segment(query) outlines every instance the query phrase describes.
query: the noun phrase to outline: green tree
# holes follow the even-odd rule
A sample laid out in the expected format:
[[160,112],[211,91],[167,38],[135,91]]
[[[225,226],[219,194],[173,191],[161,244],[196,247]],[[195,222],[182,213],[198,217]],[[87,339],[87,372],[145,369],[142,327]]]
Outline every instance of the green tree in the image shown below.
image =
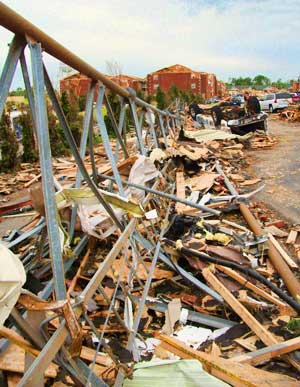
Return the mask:
[[146,96],[145,101],[150,104],[152,104],[154,97],[154,96],[150,94]]
[[80,112],[85,111],[86,101],[86,97],[87,96],[83,95],[81,96],[80,96],[78,101],[79,107]]
[[22,106],[21,110],[21,114],[17,119],[22,128],[22,138],[23,150],[22,161],[28,163],[33,162],[37,160],[37,155],[33,124],[30,112],[30,109],[26,106]]
[[82,128],[82,122],[83,120],[79,113],[80,113],[79,102],[79,98],[71,91],[70,93],[62,92],[61,99],[61,106],[64,113],[68,122],[77,146],[81,145],[80,144]]
[[271,85],[279,89],[289,89],[291,86],[292,82],[290,81],[282,81],[282,79],[281,78],[276,81],[272,82],[272,84]]
[[65,91],[63,91],[61,95],[61,106],[64,113],[66,117],[67,118],[69,114],[70,110],[70,104],[67,92]]
[[157,108],[162,110],[166,109],[167,105],[167,100],[166,93],[165,95],[164,90],[163,92],[159,86],[157,89],[156,96],[156,98]]
[[255,88],[259,89],[263,89],[269,87],[271,85],[271,81],[267,76],[260,74],[253,78],[253,82],[252,86]]
[[21,88],[21,87],[16,88],[18,89],[9,92],[9,96],[24,96],[25,98],[26,94],[26,90]]
[[69,153],[69,151],[66,142],[62,129],[60,126],[57,118],[53,111],[52,107],[48,103],[47,105],[47,112],[48,120],[49,132],[50,142],[51,152],[52,156],[57,157],[65,155]]
[[10,125],[10,118],[8,114],[4,112],[1,119],[0,124],[0,172],[8,172],[17,169],[19,165],[20,161],[18,154],[19,145],[14,131]]
[[177,98],[178,98],[180,94],[178,89],[176,85],[174,84],[173,83],[168,92],[168,94],[170,101],[171,102]]

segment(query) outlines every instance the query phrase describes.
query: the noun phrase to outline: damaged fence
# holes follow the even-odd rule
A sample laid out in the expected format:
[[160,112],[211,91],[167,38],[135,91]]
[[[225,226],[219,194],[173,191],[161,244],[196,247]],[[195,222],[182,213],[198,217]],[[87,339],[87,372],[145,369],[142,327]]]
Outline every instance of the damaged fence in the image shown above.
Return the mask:
[[[17,386],[40,387],[45,385],[45,377],[61,381],[62,385],[122,387],[125,377],[129,387],[134,364],[149,355],[149,337],[158,331],[163,331],[155,355],[165,358],[169,352],[184,359],[198,359],[209,373],[225,382],[217,385],[252,386],[300,386],[299,381],[290,376],[255,367],[260,362],[281,356],[278,360],[298,374],[300,339],[294,337],[284,341],[279,332],[279,318],[292,323],[300,310],[300,284],[294,272],[300,268],[274,237],[285,233],[272,224],[261,224],[249,209],[249,201],[262,187],[247,191],[259,181],[242,178],[241,171],[244,158],[242,149],[249,144],[253,149],[273,145],[274,141],[266,135],[241,137],[221,130],[193,130],[179,110],[180,101],[176,101],[171,111],[162,111],[138,98],[133,90],[121,88],[12,10],[0,2],[0,24],[14,33],[0,81],[0,114],[4,111],[5,103],[16,68],[20,62],[38,144],[42,185],[31,189],[32,202],[39,215],[18,230],[7,235],[0,245],[1,264],[7,268],[0,276],[1,284],[5,284],[1,300],[0,323],[9,322],[0,328],[2,353],[8,358],[6,350],[10,343],[12,362],[22,348],[21,376]],[[43,51],[90,78],[80,145],[78,149],[43,61]],[[51,156],[47,116],[46,97],[50,101],[73,156],[57,171]],[[215,329],[213,333],[207,329],[196,351],[172,336],[177,324],[185,325],[188,321],[195,325],[195,335],[199,334],[199,325]],[[121,102],[120,116],[116,118],[107,98],[108,90],[118,95]],[[227,340],[229,335],[232,349],[248,349],[248,353],[223,351],[224,359],[217,344]],[[116,139],[109,139],[102,110],[105,105]],[[96,127],[103,143],[97,148],[93,143],[93,134]],[[125,113],[129,111],[134,135],[127,131]],[[263,313],[277,330],[275,335],[265,326]],[[32,78],[28,75],[26,49],[30,55]],[[262,209],[252,207],[257,216]],[[4,367],[0,356],[0,369],[10,370]],[[72,171],[72,179],[63,179]],[[167,280],[172,285],[165,291]]]

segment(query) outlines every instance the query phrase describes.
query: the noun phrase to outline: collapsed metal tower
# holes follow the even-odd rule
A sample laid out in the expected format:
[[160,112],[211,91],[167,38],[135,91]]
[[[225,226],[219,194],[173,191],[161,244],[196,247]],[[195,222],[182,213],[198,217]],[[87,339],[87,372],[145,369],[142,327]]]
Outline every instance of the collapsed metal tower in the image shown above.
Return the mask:
[[[30,233],[38,234],[47,229],[53,276],[53,280],[48,283],[40,294],[41,299],[47,299],[54,290],[56,302],[51,307],[45,304],[45,310],[49,308],[60,313],[60,324],[51,337],[45,337],[43,328],[50,320],[35,313],[33,305],[24,316],[14,309],[12,315],[19,330],[41,350],[36,358],[27,359],[25,373],[18,386],[39,387],[44,385],[44,372],[53,359],[70,375],[77,385],[105,386],[106,384],[78,358],[78,345],[80,347],[78,318],[83,317],[99,338],[99,346],[102,341],[105,329],[99,334],[85,312],[85,308],[96,292],[105,292],[101,286],[102,281],[115,259],[121,255],[126,263],[126,249],[131,248],[137,263],[143,263],[145,256],[152,261],[140,300],[133,300],[130,294],[130,289],[125,289],[121,282],[121,273],[117,276],[113,295],[105,324],[107,324],[110,312],[114,309],[114,303],[121,290],[127,308],[127,316],[122,317],[117,315],[128,334],[128,343],[127,348],[135,354],[135,340],[156,263],[159,258],[171,266],[169,259],[161,249],[160,239],[164,231],[164,222],[150,223],[155,238],[145,239],[138,230],[144,219],[135,217],[130,219],[126,216],[118,217],[105,196],[97,186],[97,169],[92,157],[92,176],[87,170],[83,161],[87,148],[93,156],[93,143],[87,139],[92,137],[92,117],[95,113],[100,133],[117,187],[117,194],[121,197],[125,197],[124,183],[121,179],[118,169],[118,149],[122,149],[124,159],[129,158],[125,141],[125,110],[129,108],[140,154],[146,155],[149,144],[160,147],[159,136],[163,139],[163,144],[167,147],[167,136],[172,137],[180,127],[179,115],[160,110],[136,97],[134,90],[122,88],[75,55],[1,2],[0,7],[0,24],[15,34],[10,46],[0,81],[0,117],[4,110],[5,104],[17,65],[21,65],[28,100],[38,142],[46,216]],[[88,239],[85,234],[67,259],[63,259],[64,254],[57,214],[45,95],[45,88],[78,167],[75,188],[80,188],[83,179],[112,220],[119,236],[113,247],[83,291],[72,304],[68,301],[65,282],[65,274],[70,268],[78,256],[86,247]],[[43,51],[90,78],[91,81],[87,97],[80,149],[77,148],[68,123],[59,102],[43,61]],[[101,108],[105,104],[116,136],[117,150],[113,153]],[[120,117],[115,117],[106,95],[107,90],[117,94],[121,101],[121,110]],[[74,205],[68,233],[71,241],[74,234],[77,207]],[[120,363],[115,386],[121,386],[126,371],[126,367]],[[24,51],[27,46],[29,48],[33,83],[31,83]],[[143,118],[146,114],[148,123],[146,141],[142,131]],[[29,235],[24,235],[11,242],[8,247],[14,247]],[[146,208],[154,191],[146,196],[142,206]],[[173,192],[173,185],[169,182],[165,195]],[[134,266],[131,266],[131,277],[138,278]],[[161,172],[168,181],[165,167]],[[153,113],[158,123],[156,128],[153,120]],[[156,189],[160,181],[156,181],[152,189]],[[98,95],[95,107],[94,100],[96,91]]]

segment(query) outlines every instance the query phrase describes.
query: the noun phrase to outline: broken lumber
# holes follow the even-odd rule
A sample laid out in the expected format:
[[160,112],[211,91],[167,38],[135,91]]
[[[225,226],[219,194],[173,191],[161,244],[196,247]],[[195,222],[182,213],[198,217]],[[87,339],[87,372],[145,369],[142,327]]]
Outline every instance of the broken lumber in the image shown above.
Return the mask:
[[256,320],[254,316],[236,299],[231,293],[218,279],[209,268],[205,268],[201,271],[204,277],[207,281],[224,299],[228,304],[236,313],[250,328],[262,341],[266,345],[272,345],[277,343],[277,341],[271,332],[270,332]]
[[[300,303],[300,284],[286,263],[270,241],[266,241],[269,248],[268,255],[272,263],[284,282],[287,288],[297,303]],[[261,227],[245,203],[240,203],[240,210],[252,231],[253,231],[255,235],[259,236],[263,235],[263,231]]]
[[[202,270],[202,274],[207,281],[224,299],[228,304],[235,312],[244,322],[260,339],[266,346],[277,344],[277,340],[272,333],[267,330],[264,326],[260,324],[250,312],[236,299],[226,287],[222,284],[209,268],[205,268]],[[300,369],[299,364],[286,354],[285,359],[299,371]]]
[[278,251],[282,257],[288,265],[290,267],[294,269],[298,269],[299,268],[295,261],[293,261],[293,260],[283,248],[280,244],[275,238],[272,234],[268,234],[269,239],[274,246]]
[[278,306],[279,307],[285,308],[289,308],[289,306],[273,296],[262,289],[259,288],[250,282],[244,277],[237,272],[229,268],[223,266],[217,265],[216,264],[216,268],[221,271],[228,275],[239,283],[263,298]]
[[286,244],[290,244],[294,245],[296,241],[298,233],[298,231],[292,229],[290,232],[286,241]]
[[234,361],[213,356],[209,354],[195,350],[176,339],[164,335],[160,335],[159,338],[162,342],[161,347],[183,358],[193,358],[199,360],[202,364],[204,369],[212,375],[230,384],[235,387],[286,387],[300,387],[300,382],[290,377],[280,374],[267,372],[263,370],[257,369],[247,364],[241,364]]
[[263,362],[287,353],[291,352],[300,348],[300,336],[295,338],[291,339],[284,342],[262,348],[258,350],[252,352],[237,356],[233,357],[232,360],[241,363],[245,363],[253,365]]
[[[176,175],[176,196],[181,199],[185,200],[185,184],[184,173],[182,172],[177,172]],[[182,214],[188,207],[185,205],[181,203],[177,202],[175,206],[176,211],[178,214]]]

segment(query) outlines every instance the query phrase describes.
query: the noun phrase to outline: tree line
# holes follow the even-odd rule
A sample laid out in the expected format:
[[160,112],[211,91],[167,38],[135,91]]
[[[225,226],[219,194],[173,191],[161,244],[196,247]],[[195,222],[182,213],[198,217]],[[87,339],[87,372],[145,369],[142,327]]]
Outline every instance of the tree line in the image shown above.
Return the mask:
[[288,89],[292,86],[293,80],[291,80],[283,81],[281,78],[276,81],[273,81],[268,77],[264,75],[260,74],[252,78],[248,76],[249,77],[237,77],[229,78],[229,80],[226,84],[227,89],[228,88],[235,88],[233,87],[242,88],[251,88],[260,90],[263,89],[270,87],[275,87],[279,89]]
[[[1,118],[0,123],[0,151],[1,157],[0,168],[0,172],[9,172],[18,169],[21,163],[31,163],[38,160],[38,149],[34,126],[29,105],[25,103],[19,105],[17,109],[21,114],[15,118],[13,123],[10,114],[15,108],[13,103],[8,102]],[[78,98],[72,93],[68,94],[64,92],[59,97],[62,109],[70,126],[74,139],[79,147],[81,136],[83,117],[80,113],[84,108],[86,102],[82,99]],[[52,156],[57,157],[70,154],[70,150],[63,134],[63,132],[56,115],[49,100],[47,98],[47,109],[49,133]],[[19,126],[21,130],[21,138],[17,138],[16,128]],[[24,95],[19,88],[17,91],[18,95]]]

